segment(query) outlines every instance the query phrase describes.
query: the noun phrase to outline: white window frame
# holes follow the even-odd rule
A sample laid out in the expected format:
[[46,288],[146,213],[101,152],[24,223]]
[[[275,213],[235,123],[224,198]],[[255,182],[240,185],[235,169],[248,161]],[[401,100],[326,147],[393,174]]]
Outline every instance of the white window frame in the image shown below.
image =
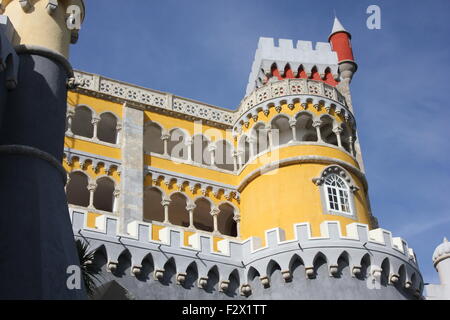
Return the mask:
[[[337,215],[352,219],[357,220],[357,214],[354,200],[355,196],[354,193],[360,189],[354,184],[350,175],[341,167],[337,165],[333,165],[324,169],[319,177],[311,179],[319,188],[323,213],[329,215]],[[337,197],[337,203],[339,207],[335,210],[330,204],[328,187],[336,189]],[[339,191],[343,191],[347,192],[348,212],[342,209],[342,201],[339,196]],[[335,176],[344,187],[329,186],[327,183],[327,179],[332,176]]]
[[[325,178],[324,187],[325,190],[327,207],[328,211],[333,212],[339,214],[353,216],[352,207],[350,204],[350,198],[351,194],[350,189],[348,185],[342,178],[335,174],[330,174]],[[334,183],[336,185],[331,185]]]

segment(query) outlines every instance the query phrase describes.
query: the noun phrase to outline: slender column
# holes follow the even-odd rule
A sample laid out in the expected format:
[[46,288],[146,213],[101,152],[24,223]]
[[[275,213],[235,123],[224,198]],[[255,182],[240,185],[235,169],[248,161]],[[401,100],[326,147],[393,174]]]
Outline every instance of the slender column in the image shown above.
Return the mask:
[[66,133],[69,135],[73,135],[72,128],[72,122],[73,118],[75,115],[75,111],[71,109],[67,111],[67,129]]
[[[269,145],[267,147],[268,150],[270,150],[272,149],[274,145],[273,140],[273,136],[272,127],[270,126],[266,126],[265,130],[267,130],[268,141]],[[278,142],[277,146],[279,144]]]
[[115,189],[113,193],[113,212],[114,214],[118,214],[119,212],[119,201],[120,193],[121,193],[120,189]]
[[188,210],[189,214],[189,228],[193,229],[195,228],[194,223],[194,219],[193,214],[194,216],[194,210],[196,207],[196,205],[191,203],[187,205],[186,210]]
[[256,145],[257,141],[254,137],[250,137],[249,136],[248,141],[250,145],[250,159],[251,159],[257,154]]
[[233,165],[234,171],[235,173],[238,169],[238,163],[239,151],[233,151]]
[[292,131],[292,141],[296,141],[297,139],[296,127],[297,121],[295,120],[290,120],[289,123],[290,126]]
[[240,224],[241,218],[240,214],[235,214],[233,218],[233,219],[236,223],[237,237],[239,238],[241,236],[240,233]]
[[240,170],[243,166],[245,159],[244,160],[245,152],[243,150],[239,150],[238,153],[238,162],[239,168]]
[[161,137],[162,141],[163,139],[164,149],[164,155],[167,156],[168,156],[168,139],[170,138],[170,134],[168,133],[163,133]]
[[189,137],[189,139],[188,137],[186,141],[187,151],[187,160],[189,161],[193,161],[192,155],[192,151],[193,139]]
[[318,120],[312,123],[312,125],[316,130],[317,136],[317,140],[318,138],[317,142],[323,142],[321,135],[320,128],[322,124],[322,121]]
[[337,138],[338,145],[341,149],[342,147],[341,134],[343,131],[344,130],[340,127],[337,127],[333,129],[333,131],[335,134]]
[[92,118],[93,130],[93,140],[98,140],[97,135],[98,128],[98,124],[100,120],[100,118],[95,116]]
[[220,213],[220,209],[216,207],[214,207],[211,211],[210,213],[213,218],[214,233],[215,233],[219,234],[218,227],[218,214]]
[[215,158],[215,152],[216,148],[215,144],[212,143],[208,145],[208,150],[210,153],[210,160],[211,166],[216,167]]
[[121,140],[122,124],[118,123],[120,124],[117,124],[116,129],[116,144],[120,144]]
[[87,188],[90,194],[89,203],[88,209],[95,209],[93,204],[94,200],[94,194],[96,190],[97,186],[97,184],[95,183],[89,183]]
[[350,154],[354,155],[354,146],[353,148],[354,139],[351,135],[349,138],[349,148]]
[[161,203],[164,209],[164,220],[163,222],[167,224],[170,223],[169,218],[169,206],[171,202],[172,201],[168,198],[164,198]]

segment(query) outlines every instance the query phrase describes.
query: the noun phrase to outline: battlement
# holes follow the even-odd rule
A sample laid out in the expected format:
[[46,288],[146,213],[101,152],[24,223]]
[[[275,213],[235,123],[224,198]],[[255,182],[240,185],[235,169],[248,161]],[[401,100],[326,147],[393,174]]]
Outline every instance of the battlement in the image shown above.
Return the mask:
[[404,288],[413,288],[415,294],[419,294],[424,286],[413,251],[403,239],[392,237],[391,232],[383,229],[369,230],[367,225],[355,223],[346,226],[346,236],[341,235],[340,223],[336,221],[327,221],[321,224],[321,234],[318,238],[311,235],[311,227],[309,223],[299,223],[294,226],[295,236],[293,240],[286,240],[284,230],[278,228],[266,230],[264,247],[261,239],[253,237],[245,240],[224,239],[217,243],[217,251],[213,245],[213,236],[205,233],[195,233],[189,236],[186,246],[184,230],[169,226],[159,230],[159,240],[152,240],[153,228],[152,224],[135,221],[127,225],[127,234],[119,234],[118,218],[104,215],[96,218],[94,229],[87,227],[87,213],[77,209],[70,210],[75,237],[86,240],[94,250],[104,250],[107,260],[107,267],[114,271],[122,261],[124,256],[128,257],[131,273],[135,275],[141,272],[146,257],[151,256],[155,278],[160,277],[156,273],[164,274],[169,262],[176,271],[177,281],[184,278],[190,266],[195,264],[198,271],[198,278],[207,281],[213,268],[217,272],[221,282],[226,286],[231,274],[238,275],[242,295],[249,295],[251,291],[250,282],[258,274],[264,286],[268,285],[274,267],[282,273],[284,279],[289,282],[292,276],[294,259],[301,261],[307,279],[315,279],[318,260],[322,259],[326,262],[329,276],[334,277],[344,257],[352,278],[372,277],[378,282],[383,272],[391,285],[401,281]]
[[273,38],[265,38],[261,37],[259,41],[251,71],[246,92],[247,97],[254,89],[259,87],[262,83],[262,78],[265,74],[269,73],[274,62],[279,70],[284,70],[288,63],[291,70],[297,71],[301,65],[305,72],[310,74],[313,68],[316,67],[319,74],[324,74],[327,67],[336,79],[338,75],[338,60],[336,52],[332,51],[330,43],[318,42],[313,46],[313,42],[298,40],[295,47],[293,40],[283,39],[279,39],[277,47]]

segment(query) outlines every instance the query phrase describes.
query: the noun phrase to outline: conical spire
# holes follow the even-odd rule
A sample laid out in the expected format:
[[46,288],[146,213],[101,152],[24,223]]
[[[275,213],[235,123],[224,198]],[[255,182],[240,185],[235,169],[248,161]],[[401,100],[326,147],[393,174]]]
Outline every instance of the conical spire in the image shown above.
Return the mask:
[[337,17],[335,17],[334,20],[333,28],[331,34],[338,32],[345,31],[343,32],[347,32]]
[[351,34],[344,28],[342,24],[336,16],[335,15],[332,31],[329,37],[329,38],[336,33],[340,32],[344,32],[348,34],[351,39]]

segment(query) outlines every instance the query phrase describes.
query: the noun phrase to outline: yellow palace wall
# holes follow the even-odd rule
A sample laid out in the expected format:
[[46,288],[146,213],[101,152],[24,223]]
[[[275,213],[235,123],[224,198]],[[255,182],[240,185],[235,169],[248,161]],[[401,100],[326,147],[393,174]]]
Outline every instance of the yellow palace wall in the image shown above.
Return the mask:
[[[264,237],[265,230],[277,227],[284,228],[287,239],[294,237],[293,228],[294,223],[310,222],[313,236],[319,236],[319,224],[327,220],[341,221],[342,233],[345,234],[345,225],[355,222],[370,224],[370,219],[365,188],[357,176],[348,171],[359,190],[354,193],[354,200],[357,220],[341,216],[324,214],[319,187],[312,182],[330,164],[308,163],[287,165],[276,170],[276,175],[270,174],[258,176],[242,188],[240,200],[232,199],[228,200],[239,209],[241,217],[240,232],[243,239],[252,236]],[[238,187],[249,175],[259,169],[264,163],[248,163],[238,174],[219,171],[185,163],[176,163],[161,156],[152,156],[144,154],[144,164],[150,166]],[[351,156],[338,147],[318,145],[313,143],[280,147],[272,151],[277,156],[276,160],[302,156],[318,156],[340,160],[358,169],[358,162]],[[123,106],[117,103],[69,91],[68,104],[72,106],[87,105],[99,114],[105,111],[113,112],[120,120],[123,115]],[[120,160],[122,151],[118,148],[73,138],[66,137],[66,146],[75,149]],[[176,127],[184,129],[192,136],[197,133],[194,122],[164,115],[147,110],[144,113],[144,122],[153,121],[161,125],[166,132]],[[172,184],[167,185],[161,181],[153,182],[149,174],[144,180],[144,188],[155,185],[159,187],[168,195],[179,190],[179,186]],[[204,125],[201,130],[213,141],[217,141],[217,137],[210,133],[214,131],[225,139],[225,130]],[[297,103],[292,109],[285,104],[281,106],[281,112],[293,116],[304,108]],[[267,115],[260,111],[258,121],[269,121],[279,113],[272,106]],[[201,195],[201,190],[191,190],[182,186],[181,191],[192,200]],[[209,189],[205,196],[217,204],[225,200],[223,194],[214,195]],[[328,113],[340,123],[344,120],[339,115],[308,107],[308,111],[313,112],[318,115]],[[88,166],[84,170],[93,180],[105,172],[97,172]],[[76,161],[71,165],[63,164],[68,172],[80,168]],[[242,127],[244,133],[250,130],[255,121],[250,118],[248,126]],[[89,225],[93,227],[96,214],[89,214]],[[112,176],[116,182],[120,182],[120,175],[113,171]],[[153,231],[154,239],[158,238],[157,232],[161,227],[156,225]],[[238,139],[229,140],[233,146],[237,146]]]

